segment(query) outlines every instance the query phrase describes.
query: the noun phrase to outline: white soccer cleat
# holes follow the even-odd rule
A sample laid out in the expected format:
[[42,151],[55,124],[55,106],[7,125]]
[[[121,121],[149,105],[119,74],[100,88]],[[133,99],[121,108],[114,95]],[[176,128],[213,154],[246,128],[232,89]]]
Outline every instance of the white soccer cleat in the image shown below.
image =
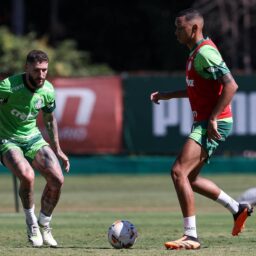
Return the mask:
[[52,247],[57,247],[58,245],[56,241],[53,237],[51,232],[51,228],[48,226],[40,226],[41,231],[42,235],[43,241],[44,244]]
[[34,224],[30,225],[27,224],[27,229],[28,239],[30,243],[31,243],[33,247],[41,247],[43,244],[43,239],[38,226]]

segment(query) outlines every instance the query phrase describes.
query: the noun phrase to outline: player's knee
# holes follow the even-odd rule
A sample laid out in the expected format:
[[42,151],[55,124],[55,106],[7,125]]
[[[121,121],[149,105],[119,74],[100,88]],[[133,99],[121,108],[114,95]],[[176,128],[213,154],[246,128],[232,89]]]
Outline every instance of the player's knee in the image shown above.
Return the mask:
[[173,182],[177,182],[182,179],[184,178],[183,172],[181,167],[179,167],[181,166],[176,164],[172,167],[171,174],[171,175]]
[[64,176],[62,175],[57,175],[59,176],[55,176],[50,179],[49,185],[56,189],[60,189],[63,185],[64,183]]
[[27,184],[29,185],[34,183],[35,175],[33,171],[27,170],[25,171],[19,176],[20,182],[24,183],[22,184]]
[[60,187],[62,187],[64,183],[64,176],[60,176],[62,177],[58,177],[58,183]]

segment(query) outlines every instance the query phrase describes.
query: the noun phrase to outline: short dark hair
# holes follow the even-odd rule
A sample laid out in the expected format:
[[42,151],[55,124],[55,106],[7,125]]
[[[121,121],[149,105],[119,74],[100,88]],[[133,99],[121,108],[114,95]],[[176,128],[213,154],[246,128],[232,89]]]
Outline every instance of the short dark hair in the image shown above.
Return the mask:
[[195,18],[199,17],[203,19],[203,17],[201,13],[196,9],[192,8],[188,8],[188,9],[183,10],[179,12],[176,16],[177,17],[185,16],[187,21],[189,21]]
[[44,52],[40,50],[33,50],[29,52],[26,59],[26,63],[45,62],[49,62],[49,60],[48,55]]

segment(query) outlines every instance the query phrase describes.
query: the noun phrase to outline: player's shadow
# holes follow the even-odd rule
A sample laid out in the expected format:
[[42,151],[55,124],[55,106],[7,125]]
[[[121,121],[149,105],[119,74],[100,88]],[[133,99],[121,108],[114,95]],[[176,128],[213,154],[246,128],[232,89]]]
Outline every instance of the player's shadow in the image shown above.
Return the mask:
[[[70,245],[72,246],[63,246],[53,247],[47,246],[37,247],[25,246],[26,249],[34,249],[38,250],[43,249],[55,250],[66,249],[84,249],[89,250],[93,249],[104,250],[117,250],[117,249],[110,247],[104,247],[88,246],[76,246]],[[17,246],[13,248],[19,249],[24,248],[24,246]],[[135,248],[127,248],[124,250],[132,250]]]
[[111,250],[114,248],[106,247],[101,247],[85,246],[62,246],[64,247],[49,248],[52,249],[95,249],[104,250],[111,249]]
[[[94,246],[96,247],[92,246],[62,246],[64,247],[58,246],[60,247],[47,247],[50,249],[86,249],[90,250],[91,249],[106,250],[119,250],[114,248],[108,247],[98,247]],[[132,250],[135,248],[127,248],[124,250]],[[46,247],[40,247],[43,248],[48,248]]]

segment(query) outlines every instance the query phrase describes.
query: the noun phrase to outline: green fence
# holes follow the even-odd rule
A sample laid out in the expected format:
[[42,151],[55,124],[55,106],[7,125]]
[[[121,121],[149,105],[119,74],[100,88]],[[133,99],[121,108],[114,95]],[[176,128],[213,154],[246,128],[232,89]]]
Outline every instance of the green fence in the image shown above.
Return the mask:
[[[161,101],[159,105],[153,104],[150,100],[150,94],[154,91],[167,91],[185,88],[184,76],[128,76],[123,81],[125,109],[124,118],[124,130],[125,146],[128,152],[139,154],[150,153],[160,154],[165,153],[177,153],[180,149],[191,129],[192,119],[190,107],[187,99],[177,99],[166,101]],[[234,125],[232,134],[222,148],[219,148],[219,152],[226,150],[238,153],[248,150],[256,150],[256,76],[244,77],[235,77],[239,85],[239,89],[235,96],[232,106],[234,117]]]
[[[71,168],[70,173],[66,175],[67,177],[70,175],[79,175],[84,174],[88,175],[97,174],[161,174],[168,175],[170,172],[171,166],[174,161],[175,157],[161,156],[119,156],[108,155],[104,156],[100,156],[70,157]],[[205,174],[212,174],[231,173],[242,174],[256,174],[256,159],[253,159],[241,157],[213,157],[210,164],[206,164],[201,172]],[[0,174],[10,174],[10,172],[4,167],[0,165]]]

